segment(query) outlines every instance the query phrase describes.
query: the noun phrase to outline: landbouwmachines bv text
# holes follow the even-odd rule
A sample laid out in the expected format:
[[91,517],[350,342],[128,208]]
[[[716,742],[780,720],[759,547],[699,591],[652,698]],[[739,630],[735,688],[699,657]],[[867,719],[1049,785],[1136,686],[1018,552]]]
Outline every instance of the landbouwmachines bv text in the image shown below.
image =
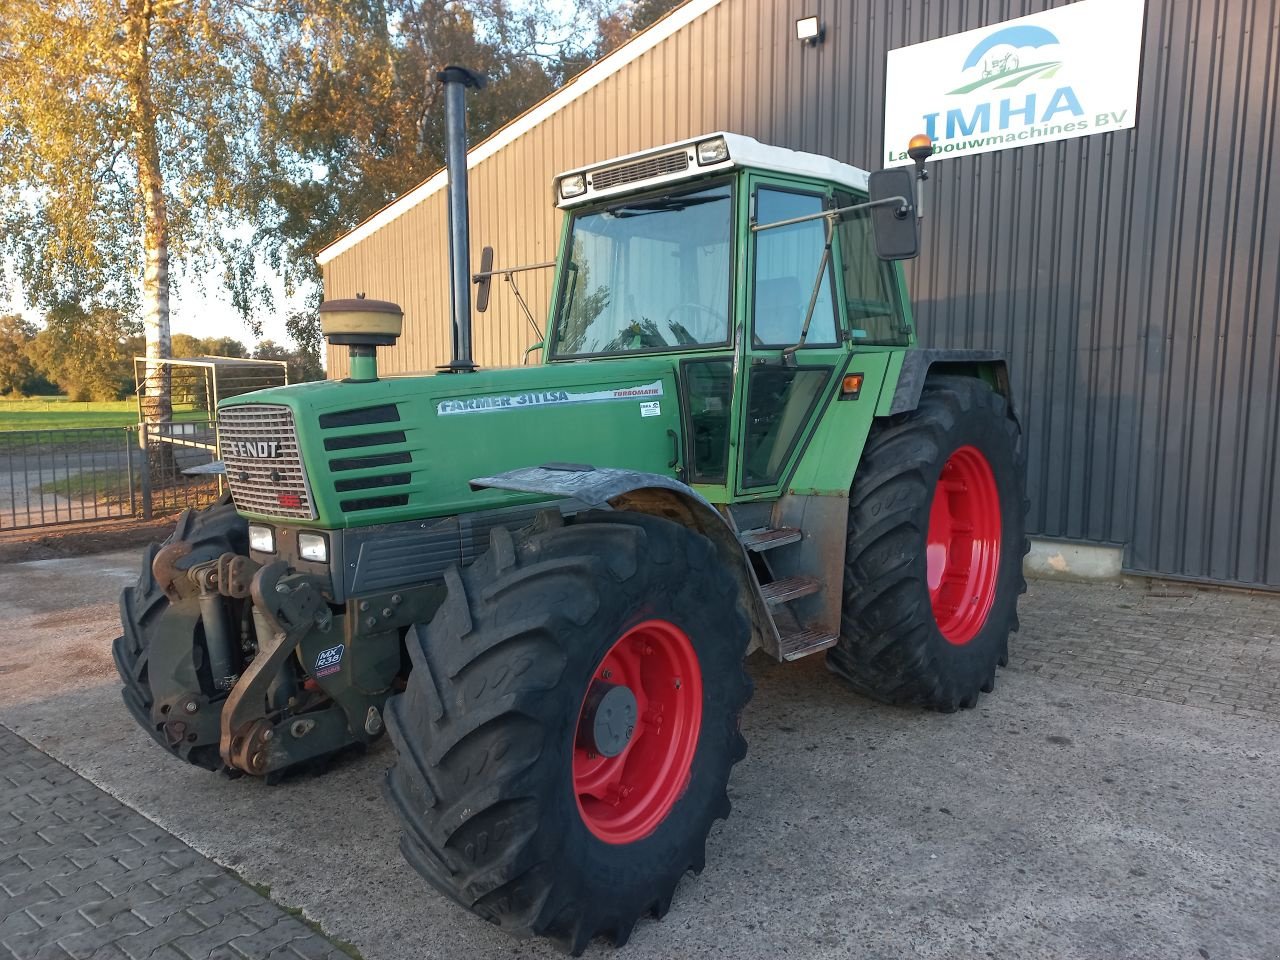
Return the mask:
[[326,337],[351,352],[348,377],[239,395],[218,405],[218,429],[228,498],[182,517],[170,538],[146,552],[138,584],[122,593],[123,635],[113,645],[128,710],[174,757],[211,770],[268,778],[389,734],[397,756],[385,792],[402,826],[402,853],[438,892],[515,935],[541,935],[578,954],[597,935],[623,945],[641,916],[665,914],[680,876],[702,869],[710,826],[730,813],[725,785],[747,748],[738,721],[752,691],[743,658],[755,650],[784,663],[817,654],[859,694],[946,712],[973,706],[1004,664],[1024,580],[1024,454],[1004,360],[993,352],[918,349],[900,261],[915,256],[928,138],[912,140],[915,167],[868,173],[837,161],[719,132],[566,172],[554,182],[564,222],[540,363],[482,371],[471,361],[471,297],[487,302],[493,271],[469,272],[464,91],[482,79],[454,66],[441,73],[447,104],[453,358],[435,375],[379,377],[376,352],[401,334],[401,308],[370,297],[327,301],[319,308]]

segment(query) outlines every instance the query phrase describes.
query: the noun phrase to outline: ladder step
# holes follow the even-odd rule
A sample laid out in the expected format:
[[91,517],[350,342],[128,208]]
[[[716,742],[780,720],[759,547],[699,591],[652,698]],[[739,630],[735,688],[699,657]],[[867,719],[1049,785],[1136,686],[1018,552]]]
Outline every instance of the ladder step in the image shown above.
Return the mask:
[[783,661],[792,661],[834,646],[838,639],[838,635],[830,634],[820,630],[804,630],[797,633],[781,636],[780,651]]
[[821,584],[818,580],[807,577],[790,577],[777,580],[761,585],[761,592],[767,604],[778,604],[818,592],[821,588]]
[[800,529],[787,527],[783,528],[761,527],[741,532],[740,537],[743,546],[752,551],[761,552],[777,547],[797,542],[802,539],[803,534]]

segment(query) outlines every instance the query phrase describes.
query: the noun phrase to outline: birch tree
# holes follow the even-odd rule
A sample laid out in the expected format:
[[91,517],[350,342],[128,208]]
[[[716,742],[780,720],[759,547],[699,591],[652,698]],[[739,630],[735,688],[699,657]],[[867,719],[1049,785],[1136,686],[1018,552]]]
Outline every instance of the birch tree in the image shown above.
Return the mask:
[[[192,275],[220,269],[223,278],[239,286],[240,304],[247,312],[260,289],[242,282],[251,252],[235,241],[234,223],[256,215],[253,185],[262,162],[249,79],[259,59],[254,49],[256,22],[236,4],[205,0],[8,0],[0,17],[0,214],[5,230],[0,241],[31,303],[51,310],[66,302],[141,316],[148,359],[169,356],[170,265],[179,257]],[[159,378],[145,400],[148,419],[167,420],[171,415],[167,378]]]

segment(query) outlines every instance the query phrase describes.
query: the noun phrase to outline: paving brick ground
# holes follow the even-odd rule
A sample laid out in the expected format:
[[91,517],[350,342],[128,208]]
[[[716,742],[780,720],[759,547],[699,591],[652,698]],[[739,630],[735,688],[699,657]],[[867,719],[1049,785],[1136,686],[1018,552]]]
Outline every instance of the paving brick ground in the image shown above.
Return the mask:
[[1020,607],[1022,628],[1011,645],[1010,669],[1031,671],[1049,679],[1071,679],[1114,692],[1191,705],[1258,719],[1280,721],[1280,596],[1204,588],[1184,584],[1131,580],[1120,586],[1038,581]]
[[0,957],[4,960],[211,960],[345,960],[347,955],[299,920],[135,812],[0,725]]

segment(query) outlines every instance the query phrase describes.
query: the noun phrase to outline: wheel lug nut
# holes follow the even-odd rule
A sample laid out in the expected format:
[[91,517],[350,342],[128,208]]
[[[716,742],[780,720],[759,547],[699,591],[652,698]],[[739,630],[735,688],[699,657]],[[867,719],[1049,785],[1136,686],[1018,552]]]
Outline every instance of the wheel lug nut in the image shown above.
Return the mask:
[[184,710],[189,714],[195,714],[198,710],[198,704],[193,700],[185,703]]

